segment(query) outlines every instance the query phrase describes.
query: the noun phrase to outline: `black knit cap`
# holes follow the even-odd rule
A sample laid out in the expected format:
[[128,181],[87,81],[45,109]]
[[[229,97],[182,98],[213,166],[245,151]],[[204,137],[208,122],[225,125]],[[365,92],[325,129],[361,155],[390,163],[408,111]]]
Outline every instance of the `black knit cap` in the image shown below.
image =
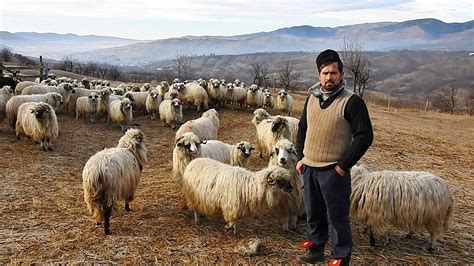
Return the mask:
[[316,63],[318,71],[318,73],[320,69],[323,64],[327,63],[338,62],[342,65],[342,62],[337,52],[333,50],[329,49],[326,50],[320,53],[316,59]]

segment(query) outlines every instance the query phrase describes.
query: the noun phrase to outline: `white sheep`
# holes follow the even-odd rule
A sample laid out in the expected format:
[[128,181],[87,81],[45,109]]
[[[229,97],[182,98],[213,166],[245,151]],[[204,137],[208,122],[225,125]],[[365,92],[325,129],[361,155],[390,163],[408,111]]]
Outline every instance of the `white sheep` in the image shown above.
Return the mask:
[[[296,143],[297,136],[299,125],[300,120],[296,118],[289,116],[281,116],[287,120],[290,128],[290,137],[288,138],[292,143]],[[259,109],[258,109],[253,112],[254,116],[252,120],[252,122],[255,126],[256,128],[260,123],[260,122],[266,119],[271,119],[275,116],[272,116],[265,110],[261,108]]]
[[183,173],[185,169],[189,162],[196,158],[201,157],[201,144],[205,143],[207,142],[202,140],[192,132],[188,132],[183,134],[180,138],[176,140],[175,145],[173,151],[173,162],[172,177],[177,183],[181,183]]
[[112,122],[120,125],[121,127],[122,133],[126,131],[133,118],[132,112],[133,113],[132,103],[129,98],[125,98],[121,100],[117,100],[110,102],[110,103],[108,107],[108,115],[109,121],[113,121]]
[[39,85],[29,86],[24,89],[21,94],[24,95],[40,94],[44,94],[48,92],[56,92],[60,93],[63,98],[64,105],[67,106],[68,103],[70,99],[70,95],[73,94],[73,87],[71,84],[67,83],[62,83],[57,86],[49,86]]
[[236,86],[232,83],[228,83],[226,87],[225,95],[224,97],[226,102],[230,104],[232,109],[235,106],[240,105],[240,107],[244,107],[246,105],[247,91],[245,88]]
[[255,148],[252,144],[246,141],[240,141],[240,142],[234,145],[229,145],[231,155],[230,159],[231,157],[230,165],[243,167],[246,168],[248,167],[249,159],[252,153],[252,152]]
[[206,140],[217,139],[217,135],[220,122],[218,112],[214,109],[210,109],[202,114],[200,118],[188,121],[182,125],[180,127],[177,131],[175,137],[176,140],[180,138],[184,133],[188,132],[192,132],[196,134],[201,140]]
[[249,88],[247,92],[246,101],[247,105],[253,109],[255,109],[260,108],[263,104],[264,97],[263,93],[256,84],[252,84]]
[[175,99],[171,100],[164,100],[160,103],[159,107],[159,111],[160,119],[161,120],[163,124],[170,125],[173,130],[176,128],[178,124],[182,123],[183,116],[182,111],[182,105],[180,100],[178,99]]
[[145,114],[146,110],[146,101],[148,96],[148,92],[127,92],[123,95],[128,98],[133,98],[133,106],[134,110],[139,111],[143,111]]
[[208,109],[208,105],[209,99],[208,95],[205,89],[196,82],[191,82],[193,83],[186,84],[183,89],[179,89],[179,99],[184,103],[195,106],[196,107],[198,112],[201,110],[201,107],[206,110]]
[[17,119],[18,109],[21,104],[27,102],[42,102],[47,103],[55,109],[57,109],[63,102],[62,97],[59,93],[55,92],[50,92],[45,94],[29,95],[17,95],[12,97],[7,101],[6,108],[6,116],[8,124],[13,128],[15,128],[15,124]]
[[29,86],[40,85],[40,83],[39,82],[25,81],[20,81],[15,87],[15,94],[20,95],[25,88]]
[[90,119],[90,123],[95,123],[95,121],[94,117],[98,111],[99,109],[99,95],[95,92],[94,92],[87,96],[79,97],[76,101],[76,120],[77,120],[81,117],[85,117]]
[[151,87],[149,83],[144,83],[142,87],[140,87],[140,92],[147,92],[149,91]]
[[305,213],[303,193],[302,186],[303,188],[303,182],[300,175],[296,170],[296,165],[298,161],[295,145],[285,138],[280,140],[273,146],[268,166],[277,165],[289,170],[291,174],[291,183],[294,189],[291,194],[290,194],[282,200],[280,205],[271,210],[279,217],[283,227],[283,230],[287,231],[289,229],[296,229],[297,218]]
[[0,90],[0,123],[6,116],[6,104],[9,99],[14,96],[14,92],[12,88],[9,86],[3,86]]
[[156,114],[159,114],[159,107],[162,101],[162,99],[157,90],[153,89],[152,89],[148,91],[148,95],[146,99],[146,111],[150,114],[150,118],[153,120],[155,120],[156,116]]
[[102,150],[91,157],[85,164],[82,175],[84,194],[84,200],[90,213],[98,224],[104,223],[104,230],[106,235],[110,234],[109,224],[112,211],[117,209],[118,201],[125,200],[125,209],[127,212],[131,211],[129,204],[134,200],[135,192],[139,184],[141,175],[143,168],[147,162],[147,149],[145,143],[145,135],[138,129],[129,129],[121,138],[117,147]]
[[253,172],[237,166],[230,166],[209,158],[197,158],[189,163],[184,172],[182,180],[182,191],[186,206],[194,212],[195,223],[198,224],[198,217],[200,213],[206,216],[218,216],[223,215],[226,222],[225,229],[232,229],[236,235],[237,227],[237,223],[241,220],[252,216],[262,211],[279,204],[280,200],[286,195],[291,192],[293,188],[290,182],[290,173],[285,169],[280,167],[274,166],[266,168],[257,172]]
[[289,138],[290,134],[290,128],[288,122],[288,120],[281,116],[275,116],[270,119],[263,120],[256,128],[257,132],[257,149],[261,158],[264,156],[269,155],[273,146],[282,138]]
[[74,114],[76,109],[76,106],[77,98],[90,95],[95,90],[91,90],[84,88],[73,88],[69,97],[69,100],[66,106],[67,109],[69,114]]
[[281,90],[278,94],[276,101],[275,109],[283,114],[288,113],[288,116],[290,116],[293,108],[293,100],[292,96],[288,94],[285,90]]
[[382,171],[370,172],[362,166],[354,166],[351,171],[351,180],[352,192],[350,198],[351,204],[350,211],[351,217],[360,222],[367,224],[369,230],[370,244],[374,247],[375,241],[372,229],[383,237],[390,226],[412,233],[425,229],[430,233],[430,239],[427,250],[432,251],[437,239],[442,232],[448,229],[452,213],[453,203],[452,196],[446,181],[440,177],[428,172],[414,171]]
[[268,110],[272,112],[275,104],[275,100],[274,98],[269,91],[265,92],[264,91],[263,103],[263,107]]
[[161,81],[156,87],[156,89],[162,98],[164,98],[165,93],[168,92],[170,86],[168,82],[169,81]]
[[15,130],[17,139],[20,139],[20,134],[24,134],[29,137],[30,137],[35,141],[40,143],[41,148],[43,151],[52,150],[50,141],[56,139],[59,133],[59,129],[55,111],[49,104],[41,102],[27,102],[19,105]]

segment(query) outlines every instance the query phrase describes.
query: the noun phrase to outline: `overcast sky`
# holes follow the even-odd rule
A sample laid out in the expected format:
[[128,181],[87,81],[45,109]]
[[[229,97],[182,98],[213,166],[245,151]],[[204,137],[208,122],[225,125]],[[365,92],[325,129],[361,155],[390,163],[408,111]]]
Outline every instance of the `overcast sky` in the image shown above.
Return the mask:
[[314,0],[255,0],[251,1],[233,0],[174,0],[170,1],[152,0],[108,0],[104,1],[96,0],[0,0],[0,30],[14,32],[45,32],[103,35],[146,40],[193,35],[232,35],[275,30],[279,28],[302,25],[321,26],[331,27],[372,22],[396,22],[424,18],[434,18],[447,22],[466,22],[474,19],[474,0],[382,0],[334,0],[330,1]]

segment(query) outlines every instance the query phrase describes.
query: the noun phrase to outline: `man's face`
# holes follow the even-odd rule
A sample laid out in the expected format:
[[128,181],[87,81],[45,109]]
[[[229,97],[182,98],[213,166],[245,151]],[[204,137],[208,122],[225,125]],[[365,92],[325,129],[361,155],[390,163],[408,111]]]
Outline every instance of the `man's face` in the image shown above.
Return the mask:
[[338,87],[338,86],[343,78],[343,73],[339,72],[338,68],[338,64],[337,62],[333,62],[333,63],[328,64],[321,69],[319,73],[319,76],[320,82],[322,86],[325,91],[331,91]]

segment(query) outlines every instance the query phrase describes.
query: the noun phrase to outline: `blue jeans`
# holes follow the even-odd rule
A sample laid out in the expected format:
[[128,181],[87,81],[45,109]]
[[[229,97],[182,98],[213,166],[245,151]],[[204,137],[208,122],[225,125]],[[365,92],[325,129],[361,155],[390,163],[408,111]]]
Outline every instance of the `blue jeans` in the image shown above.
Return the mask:
[[349,218],[350,199],[351,189],[351,178],[349,170],[341,177],[333,168],[323,170],[305,165],[303,170],[304,188],[304,198],[306,210],[308,226],[307,233],[307,239],[318,245],[327,243],[328,237],[328,217],[330,222],[332,249],[332,256],[335,258],[344,258],[351,255],[352,247],[352,239]]

